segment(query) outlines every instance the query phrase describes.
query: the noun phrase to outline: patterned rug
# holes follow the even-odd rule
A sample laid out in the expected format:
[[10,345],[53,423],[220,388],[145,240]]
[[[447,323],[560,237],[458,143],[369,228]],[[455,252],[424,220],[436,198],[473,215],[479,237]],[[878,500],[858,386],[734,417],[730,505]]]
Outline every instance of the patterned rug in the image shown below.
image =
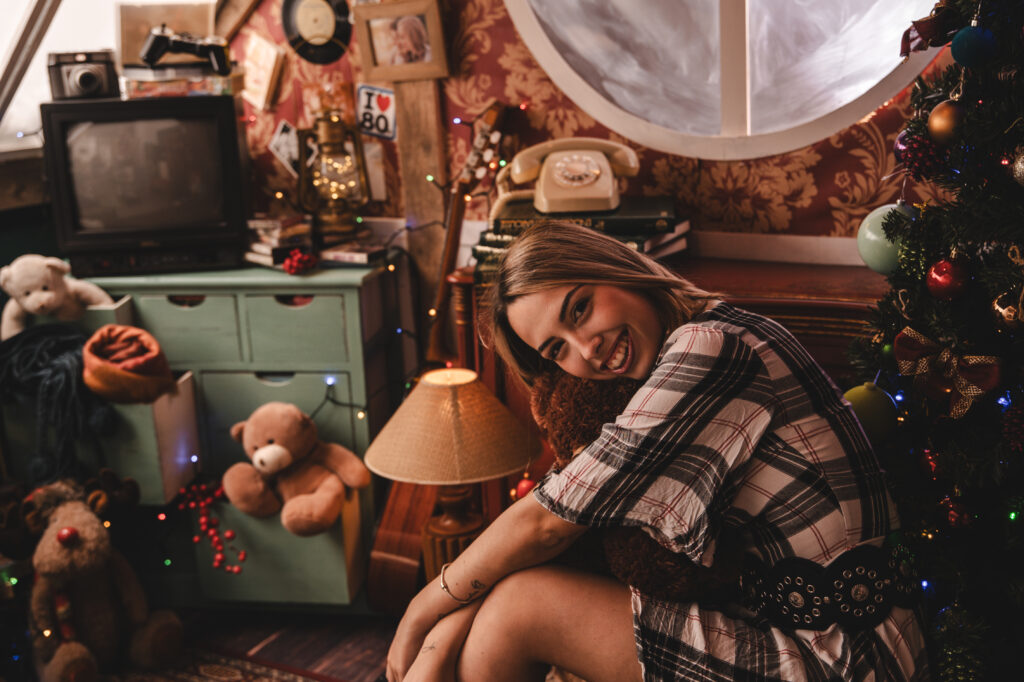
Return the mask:
[[185,653],[184,660],[177,667],[160,671],[126,672],[115,675],[101,676],[101,682],[206,682],[210,681],[223,682],[329,682],[332,678],[306,673],[291,672],[243,659],[233,658],[210,652],[197,650],[190,650]]

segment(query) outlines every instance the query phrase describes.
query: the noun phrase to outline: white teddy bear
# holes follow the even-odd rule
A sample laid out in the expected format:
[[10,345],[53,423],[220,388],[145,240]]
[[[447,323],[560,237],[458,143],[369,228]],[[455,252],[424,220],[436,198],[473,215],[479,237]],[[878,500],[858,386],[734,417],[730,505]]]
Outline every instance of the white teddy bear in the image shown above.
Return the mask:
[[68,276],[71,267],[61,259],[34,254],[26,254],[17,258],[8,265],[0,269],[0,286],[10,297],[3,310],[0,320],[0,341],[5,340],[23,331],[30,315],[47,315],[59,320],[73,320],[81,318],[87,306],[113,303],[113,299],[104,291],[94,284]]

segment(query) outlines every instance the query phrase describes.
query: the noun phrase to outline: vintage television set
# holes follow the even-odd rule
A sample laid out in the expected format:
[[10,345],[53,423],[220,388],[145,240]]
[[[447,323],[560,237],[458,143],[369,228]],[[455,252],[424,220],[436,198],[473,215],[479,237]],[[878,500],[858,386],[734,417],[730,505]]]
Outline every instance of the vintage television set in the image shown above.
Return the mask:
[[231,95],[205,96],[161,97],[128,100],[112,99],[63,100],[41,104],[45,165],[51,198],[57,245],[77,276],[226,268],[240,265],[246,226],[248,175],[247,150],[238,121],[242,110]]

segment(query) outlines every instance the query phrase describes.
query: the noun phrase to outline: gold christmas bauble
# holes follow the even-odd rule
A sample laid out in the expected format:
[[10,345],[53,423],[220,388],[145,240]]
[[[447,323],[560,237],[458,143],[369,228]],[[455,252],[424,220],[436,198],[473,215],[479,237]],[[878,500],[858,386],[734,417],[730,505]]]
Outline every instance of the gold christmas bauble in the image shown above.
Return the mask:
[[1021,324],[1020,311],[1017,304],[1019,300],[1019,296],[1013,295],[1013,292],[1005,292],[994,300],[992,304],[992,308],[999,322],[1004,326],[1008,328],[1016,328]]
[[934,141],[940,144],[948,144],[957,134],[964,117],[965,109],[962,104],[954,100],[947,100],[935,106],[929,116],[927,125],[930,135]]
[[1024,185],[1024,147],[1017,149],[1015,159],[1012,165],[1012,176],[1018,184]]

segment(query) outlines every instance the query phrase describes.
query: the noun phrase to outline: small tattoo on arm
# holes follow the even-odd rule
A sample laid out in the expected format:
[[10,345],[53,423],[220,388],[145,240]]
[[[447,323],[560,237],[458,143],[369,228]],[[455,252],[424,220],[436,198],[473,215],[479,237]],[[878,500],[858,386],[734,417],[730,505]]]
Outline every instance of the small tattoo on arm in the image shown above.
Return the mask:
[[437,648],[436,643],[430,643],[422,647],[421,652],[426,652],[435,650]]
[[473,579],[471,583],[472,590],[471,590],[467,599],[472,600],[484,590],[488,587],[479,580]]

